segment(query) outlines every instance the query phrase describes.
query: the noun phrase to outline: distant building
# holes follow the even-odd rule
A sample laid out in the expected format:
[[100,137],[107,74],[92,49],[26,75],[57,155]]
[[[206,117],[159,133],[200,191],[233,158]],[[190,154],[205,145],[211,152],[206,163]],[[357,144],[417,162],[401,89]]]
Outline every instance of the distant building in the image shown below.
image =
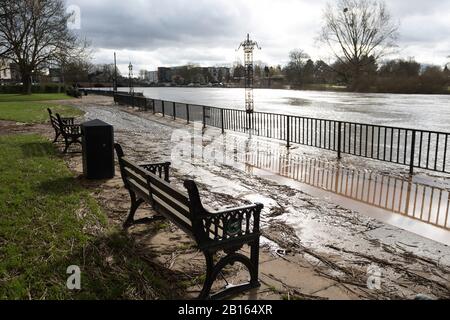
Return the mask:
[[4,59],[0,59],[0,82],[3,83],[11,83],[20,82],[21,78],[18,66],[16,64]]
[[48,74],[50,82],[55,83],[61,83],[62,81],[62,73],[60,68],[49,68],[48,71],[49,71]]
[[204,67],[189,65],[185,66],[181,66],[166,68],[168,67],[158,67],[158,82],[162,84],[163,83],[172,83],[174,82],[179,84],[182,83],[188,84],[193,83],[200,83],[204,84],[213,83],[220,83],[229,82],[231,72],[229,67]]
[[143,80],[149,83],[154,84],[158,83],[158,71],[144,71],[143,76]]
[[158,67],[157,75],[158,79],[158,83],[171,83],[172,81],[172,72],[171,68],[162,67]]
[[214,83],[221,82],[219,83],[227,82],[230,77],[230,68],[226,67],[208,67],[207,70],[211,78],[210,77],[210,82],[216,82]]

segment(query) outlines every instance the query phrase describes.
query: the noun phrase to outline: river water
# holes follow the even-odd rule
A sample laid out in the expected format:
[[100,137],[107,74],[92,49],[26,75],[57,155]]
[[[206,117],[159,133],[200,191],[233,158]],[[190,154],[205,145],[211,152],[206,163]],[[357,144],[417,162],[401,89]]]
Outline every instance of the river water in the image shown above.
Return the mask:
[[[255,89],[255,111],[279,113],[325,119],[346,121],[381,125],[403,127],[450,132],[450,95],[414,95],[353,93],[310,91],[283,90]],[[145,96],[150,98],[228,108],[244,109],[244,89],[206,88],[161,88],[135,88],[136,92],[143,92]]]

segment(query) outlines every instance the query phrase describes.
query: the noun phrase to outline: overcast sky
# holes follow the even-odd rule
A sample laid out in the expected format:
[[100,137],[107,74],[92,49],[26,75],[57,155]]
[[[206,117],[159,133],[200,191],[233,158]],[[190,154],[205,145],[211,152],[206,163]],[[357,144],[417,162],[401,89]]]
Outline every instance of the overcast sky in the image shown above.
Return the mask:
[[[255,60],[259,60],[272,64],[286,64],[289,51],[295,48],[302,48],[314,58],[328,61],[332,58],[326,49],[315,41],[321,26],[323,9],[326,3],[333,0],[161,0],[66,0],[68,5],[78,5],[81,10],[81,34],[91,41],[94,52],[95,63],[110,63],[113,59],[113,51],[117,52],[119,65],[122,72],[126,71],[130,59],[135,66],[135,70],[155,70],[159,66],[171,66],[189,63],[197,63],[204,66],[230,64],[243,54],[235,51],[248,32],[260,45],[263,49],[256,53]],[[443,65],[449,60],[450,50],[450,0],[386,0],[387,4],[394,19],[400,23],[399,57],[415,57],[418,61]]]

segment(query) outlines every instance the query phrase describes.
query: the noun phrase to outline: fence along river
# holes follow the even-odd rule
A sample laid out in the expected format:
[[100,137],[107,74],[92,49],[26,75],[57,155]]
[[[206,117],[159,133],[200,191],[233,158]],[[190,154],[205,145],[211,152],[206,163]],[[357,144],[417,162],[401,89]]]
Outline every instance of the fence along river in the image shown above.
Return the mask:
[[[410,166],[413,162],[415,167],[449,174],[448,133],[329,120],[258,112],[250,119],[245,111],[182,103],[119,94],[114,96],[116,102],[140,108],[146,111],[156,113],[175,119],[183,119],[187,122],[201,122],[205,126],[211,126],[225,130],[248,133],[249,121],[253,121],[253,134],[269,138],[285,141],[287,145],[296,143],[333,151],[339,156],[346,154]],[[245,164],[247,170],[260,169],[351,200],[413,219],[444,230],[450,230],[450,192],[447,187],[418,182],[414,182],[412,178],[408,179],[361,170],[349,169],[329,162],[306,158],[287,152],[258,151],[245,153],[238,161]],[[90,91],[93,93],[113,95],[104,91]],[[411,150],[416,150],[412,155]]]
[[[202,122],[204,127],[211,126],[219,128],[223,131],[228,130],[244,133],[250,132],[254,135],[284,141],[289,148],[292,144],[304,145],[336,152],[339,158],[344,154],[403,165],[409,167],[411,174],[415,168],[450,174],[450,133],[444,132],[359,123],[262,112],[256,112],[250,115],[243,110],[221,108],[146,98],[141,96],[132,96],[120,93],[114,96],[116,102],[129,105],[176,119],[183,119],[189,122]],[[94,93],[109,94],[102,90]]]

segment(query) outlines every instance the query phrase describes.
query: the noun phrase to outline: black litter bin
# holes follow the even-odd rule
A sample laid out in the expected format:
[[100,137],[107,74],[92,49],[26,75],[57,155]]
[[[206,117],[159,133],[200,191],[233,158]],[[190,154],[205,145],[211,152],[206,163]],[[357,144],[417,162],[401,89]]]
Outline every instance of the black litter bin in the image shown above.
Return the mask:
[[94,120],[92,121],[86,122],[81,125],[81,129],[83,134],[82,142],[83,150],[83,171],[86,178],[91,179],[109,179],[113,178],[115,174],[114,159],[114,131],[113,126],[100,120]]

